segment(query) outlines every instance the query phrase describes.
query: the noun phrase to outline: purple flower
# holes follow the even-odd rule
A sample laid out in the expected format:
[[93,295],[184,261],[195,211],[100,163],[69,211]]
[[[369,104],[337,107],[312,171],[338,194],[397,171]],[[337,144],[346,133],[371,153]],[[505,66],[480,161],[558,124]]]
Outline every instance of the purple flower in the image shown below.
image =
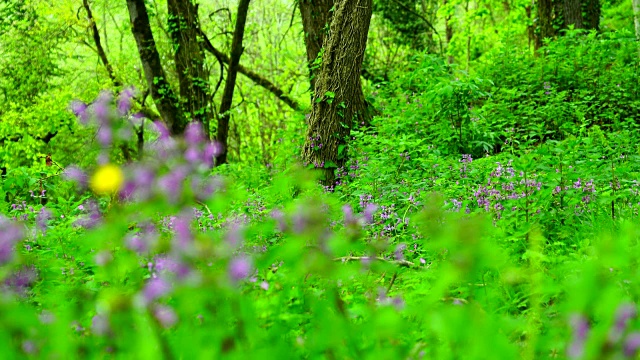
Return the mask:
[[184,137],[187,144],[192,145],[198,145],[205,141],[206,137],[203,130],[201,122],[193,121],[195,122],[190,122],[187,126],[185,130]]
[[149,228],[135,234],[129,234],[125,239],[125,243],[128,248],[140,254],[144,254],[149,252],[151,248],[157,243],[158,235],[156,231],[154,226],[150,224]]
[[33,341],[29,340],[26,340],[22,342],[22,350],[27,354],[28,354],[32,355],[36,353],[38,349],[37,349],[36,345]]
[[159,120],[153,122],[160,136],[161,141],[163,139],[169,138],[171,134],[170,133],[169,129],[164,122],[163,122]]
[[242,244],[243,238],[243,230],[241,226],[237,223],[232,223],[234,224],[231,224],[230,228],[227,232],[225,238],[226,242],[233,248],[237,248],[238,247]]
[[118,98],[117,105],[117,110],[119,115],[122,116],[126,115],[130,111],[132,103],[132,100],[134,96],[135,92],[134,88],[129,87],[123,90],[120,94]]
[[77,118],[82,125],[87,125],[91,116],[87,110],[88,109],[88,105],[83,102],[78,100],[73,100],[75,101],[72,101],[69,107],[70,109]]
[[187,277],[191,272],[190,268],[182,262],[171,257],[167,256],[157,256],[154,261],[154,269],[162,275],[172,275],[179,279],[183,279]]
[[582,357],[584,353],[586,340],[589,329],[589,324],[587,320],[584,316],[576,314],[570,318],[570,325],[573,331],[573,337],[572,341],[567,350],[567,354],[569,358],[578,358]]
[[378,206],[374,204],[368,203],[367,203],[364,209],[363,215],[366,223],[369,224],[373,223],[373,216],[378,209]]
[[152,278],[148,281],[143,290],[142,293],[144,301],[148,304],[163,296],[167,294],[171,291],[171,285],[164,279],[160,277]]
[[269,289],[269,283],[265,281],[262,281],[260,285],[260,288],[266,291]]
[[103,336],[108,334],[109,332],[110,334],[110,327],[109,320],[107,316],[102,314],[96,314],[92,319],[92,323],[91,328],[93,332],[94,333],[99,336]]
[[619,306],[616,312],[614,325],[609,335],[612,342],[618,342],[627,328],[630,320],[636,318],[638,314],[635,304],[631,303],[627,303]]
[[640,348],[640,332],[633,332],[628,335],[625,340],[623,347],[623,351],[625,355],[626,356],[630,358],[635,356],[638,351],[638,348]]
[[177,167],[167,174],[162,177],[158,180],[158,185],[162,191],[166,194],[169,200],[173,202],[177,202],[182,192],[183,183],[188,173],[188,171],[183,167]]
[[190,220],[184,216],[180,216],[174,220],[174,236],[175,244],[179,249],[183,251],[187,250],[193,241],[193,235],[190,228]]
[[8,219],[0,215],[0,265],[3,265],[12,260],[14,255],[14,247],[17,242],[23,239],[24,235],[24,232],[22,227],[12,222]]
[[287,230],[287,225],[284,214],[281,210],[277,209],[275,209],[271,211],[270,215],[272,219],[276,220],[278,227],[279,231],[283,232]]
[[37,274],[36,270],[34,266],[25,266],[20,269],[14,272],[5,279],[3,285],[3,289],[10,291],[20,296],[25,296],[31,285],[35,282],[37,278]]
[[36,216],[36,225],[44,235],[46,233],[48,221],[51,219],[52,215],[51,211],[49,211],[46,207],[42,207],[41,209]]
[[94,201],[89,201],[85,203],[85,204],[88,209],[89,214],[79,218],[72,225],[86,228],[92,228],[96,226],[101,222],[102,216],[98,207],[98,204]]
[[107,126],[103,125],[98,129],[96,137],[98,141],[99,144],[104,147],[107,147],[112,143],[113,139],[113,135],[111,130],[112,129]]
[[222,144],[216,141],[208,142],[205,146],[202,153],[202,160],[205,165],[209,167],[213,166],[213,159],[221,154],[223,149]]
[[88,180],[88,175],[79,168],[75,166],[68,166],[63,173],[63,177],[67,180],[74,181],[79,188],[85,188],[87,184]]
[[342,208],[344,215],[344,219],[345,225],[347,225],[352,224],[356,222],[356,220],[353,214],[353,210],[349,204],[345,204]]
[[174,326],[178,322],[178,318],[174,310],[170,307],[162,305],[157,305],[153,307],[153,312],[154,316],[158,321],[162,327],[167,328]]
[[249,276],[252,270],[252,264],[251,259],[245,256],[240,256],[231,260],[229,264],[228,273],[230,278],[233,282],[237,282],[244,279]]
[[406,244],[402,243],[397,245],[394,251],[394,255],[395,259],[399,261],[404,260],[404,254],[403,254],[406,249]]

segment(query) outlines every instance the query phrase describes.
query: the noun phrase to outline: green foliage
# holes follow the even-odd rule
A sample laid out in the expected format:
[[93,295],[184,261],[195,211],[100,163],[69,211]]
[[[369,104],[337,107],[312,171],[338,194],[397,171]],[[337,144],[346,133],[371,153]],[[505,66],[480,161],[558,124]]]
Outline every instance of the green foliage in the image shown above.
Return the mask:
[[[316,183],[317,175],[296,162],[306,129],[305,114],[294,113],[265,90],[240,76],[240,97],[231,112],[230,164],[212,169],[196,133],[188,142],[156,135],[152,121],[131,116],[143,106],[138,98],[123,118],[107,111],[101,120],[95,107],[116,102],[105,94],[89,108],[91,126],[79,127],[68,108],[71,99],[90,99],[112,83],[92,49],[86,22],[73,3],[55,7],[42,0],[0,2],[0,106],[0,346],[3,358],[161,358],[528,359],[562,358],[609,359],[637,358],[639,323],[638,223],[640,214],[639,58],[627,1],[603,1],[602,34],[571,31],[532,54],[527,47],[526,27],[535,23],[530,1],[377,1],[366,60],[366,97],[379,111],[369,128],[352,129],[349,144],[338,147],[338,160],[349,159],[346,167],[336,169],[336,190],[330,194]],[[242,65],[268,78],[299,100],[309,101],[307,70],[300,23],[291,19],[291,3],[273,1],[250,14]],[[145,84],[125,7],[106,0],[91,1],[106,51],[121,83],[134,85],[144,94]],[[230,31],[233,17],[219,1],[200,3],[200,24],[217,48],[228,51]],[[146,2],[170,86],[178,90],[174,67],[166,8],[157,2]],[[125,177],[119,192],[100,196],[90,190],[106,160]],[[197,82],[214,85],[220,76],[216,58],[210,57],[204,62],[212,77]],[[144,152],[138,153],[136,132],[144,128]],[[454,36],[445,44],[445,20]],[[332,102],[337,94],[328,91],[320,100]],[[426,25],[431,19],[440,37]]]

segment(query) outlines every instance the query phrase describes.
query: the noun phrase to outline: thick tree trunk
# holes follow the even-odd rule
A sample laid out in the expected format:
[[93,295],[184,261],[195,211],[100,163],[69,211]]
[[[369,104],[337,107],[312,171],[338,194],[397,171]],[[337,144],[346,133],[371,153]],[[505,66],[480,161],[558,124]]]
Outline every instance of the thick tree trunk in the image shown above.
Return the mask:
[[127,0],[127,2],[132,28],[132,32],[136,41],[146,80],[152,96],[158,110],[164,121],[169,127],[174,135],[183,133],[186,124],[179,108],[177,98],[171,88],[166,78],[164,70],[162,67],[149,22],[147,10],[143,0]]
[[315,90],[315,85],[320,67],[317,61],[322,48],[325,36],[331,23],[332,15],[332,9],[334,5],[334,0],[300,0],[298,5],[300,10],[304,33],[304,38],[310,75],[311,91]]
[[210,113],[208,109],[209,100],[208,95],[209,89],[208,80],[209,76],[204,67],[205,56],[200,35],[197,8],[190,0],[168,0],[168,26],[175,50],[174,57],[177,76],[179,81],[181,104],[187,120],[194,120],[202,122],[205,133],[209,138],[209,123]]
[[584,14],[583,23],[586,29],[600,31],[601,4],[600,0],[586,0],[586,4],[584,8]]
[[640,0],[632,0],[633,9],[634,13],[634,21],[636,38],[640,41]]
[[564,0],[563,7],[564,23],[567,28],[571,25],[573,25],[575,29],[582,29],[584,28],[581,4],[581,0]]
[[367,106],[362,93],[360,76],[372,13],[372,0],[337,0],[329,35],[324,44],[324,51],[321,68],[316,84],[312,111],[301,157],[305,163],[310,164],[323,172],[322,184],[331,188],[335,185],[335,168],[345,166],[349,132],[353,123],[364,121]]
[[537,12],[539,27],[539,36],[536,37],[535,48],[536,50],[540,48],[544,43],[544,39],[554,37],[555,33],[553,25],[553,0],[539,0],[537,4]]
[[225,86],[219,112],[218,125],[216,139],[222,146],[222,151],[216,158],[216,165],[227,163],[229,122],[230,116],[229,112],[231,108],[239,65],[240,58],[244,49],[242,44],[243,40],[246,21],[250,0],[240,0],[233,37],[230,60]]

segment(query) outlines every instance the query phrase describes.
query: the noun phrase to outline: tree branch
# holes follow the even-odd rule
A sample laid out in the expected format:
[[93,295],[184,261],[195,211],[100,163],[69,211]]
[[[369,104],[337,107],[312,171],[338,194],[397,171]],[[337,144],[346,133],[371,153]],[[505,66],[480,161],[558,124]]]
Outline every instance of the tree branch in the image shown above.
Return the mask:
[[108,60],[106,53],[102,46],[99,32],[91,10],[88,0],[83,0],[83,5],[87,13],[87,17],[89,21],[93,37],[97,52],[100,58],[108,73],[109,77],[114,85],[114,86],[119,87],[121,84],[116,78],[113,68]]
[[[255,84],[264,88],[273,94],[279,99],[296,111],[301,111],[302,107],[282,90],[269,80],[247,68],[240,64],[238,66],[238,72],[244,75],[254,82]],[[204,40],[204,48],[211,53],[221,62],[228,64],[230,63],[230,59],[228,55],[224,54],[213,46],[207,36],[200,30],[201,35]]]
[[422,15],[418,13],[399,1],[400,0],[391,0],[395,3],[401,7],[401,8],[415,16],[416,16],[425,22],[425,24],[433,30],[435,34],[439,36],[438,32],[428,19],[426,18]]

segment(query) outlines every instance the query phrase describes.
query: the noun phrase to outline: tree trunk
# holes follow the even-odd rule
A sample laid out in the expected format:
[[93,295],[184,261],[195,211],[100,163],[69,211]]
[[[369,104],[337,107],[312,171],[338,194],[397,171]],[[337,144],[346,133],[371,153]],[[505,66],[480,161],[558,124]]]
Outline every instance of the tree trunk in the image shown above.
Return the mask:
[[553,0],[539,0],[537,4],[537,12],[539,27],[539,34],[536,38],[535,47],[536,50],[540,48],[544,43],[544,39],[551,38],[555,36],[555,31],[553,25],[553,13],[554,11]]
[[311,91],[315,90],[315,85],[320,67],[317,61],[322,48],[325,36],[331,23],[332,15],[331,9],[334,7],[334,0],[300,0],[298,5],[300,10],[304,33],[304,38],[310,75]]
[[222,99],[219,113],[217,133],[216,137],[218,142],[222,145],[222,151],[216,158],[216,166],[227,163],[229,122],[230,116],[229,112],[231,108],[239,65],[240,58],[244,49],[242,44],[243,40],[246,21],[250,0],[239,0],[238,10],[232,43],[230,60]]
[[325,48],[320,71],[316,84],[312,111],[301,157],[305,163],[323,171],[322,183],[332,189],[335,184],[334,170],[345,165],[349,132],[353,123],[364,121],[367,106],[362,93],[360,77],[372,13],[372,0],[337,0],[329,35],[324,44]]
[[173,134],[183,134],[186,124],[179,108],[177,99],[166,78],[164,70],[162,67],[149,22],[147,10],[143,0],[127,0],[127,4],[132,28],[132,32],[136,41],[146,80],[157,108],[164,121],[169,127]]
[[584,10],[585,16],[583,20],[584,25],[586,29],[600,31],[601,4],[600,0],[586,0],[586,4]]
[[87,13],[87,17],[89,21],[93,39],[96,47],[96,50],[100,59],[107,71],[108,75],[112,82],[115,87],[119,87],[120,84],[116,77],[112,66],[108,59],[105,51],[102,45],[100,35],[94,18],[88,0],[83,0],[83,5]]
[[190,0],[168,0],[168,27],[173,43],[175,52],[174,57],[177,76],[178,76],[182,109],[187,120],[194,120],[202,122],[206,136],[210,135],[209,124],[210,113],[207,109],[209,102],[208,94],[209,88],[208,81],[209,75],[204,68],[205,56],[200,35],[197,8]]
[[633,9],[634,13],[634,21],[636,38],[640,41],[640,0],[632,0]]
[[570,25],[574,25],[574,29],[582,29],[584,28],[581,4],[581,0],[564,0],[563,6],[564,24],[567,29]]
[[[452,16],[447,16],[445,19],[445,36],[447,47],[449,47],[452,41],[453,35],[453,26],[452,28],[451,22]],[[449,64],[453,64],[454,62],[454,58],[451,54],[447,58],[448,65]],[[443,5],[445,5],[449,2],[447,0],[443,0]]]

